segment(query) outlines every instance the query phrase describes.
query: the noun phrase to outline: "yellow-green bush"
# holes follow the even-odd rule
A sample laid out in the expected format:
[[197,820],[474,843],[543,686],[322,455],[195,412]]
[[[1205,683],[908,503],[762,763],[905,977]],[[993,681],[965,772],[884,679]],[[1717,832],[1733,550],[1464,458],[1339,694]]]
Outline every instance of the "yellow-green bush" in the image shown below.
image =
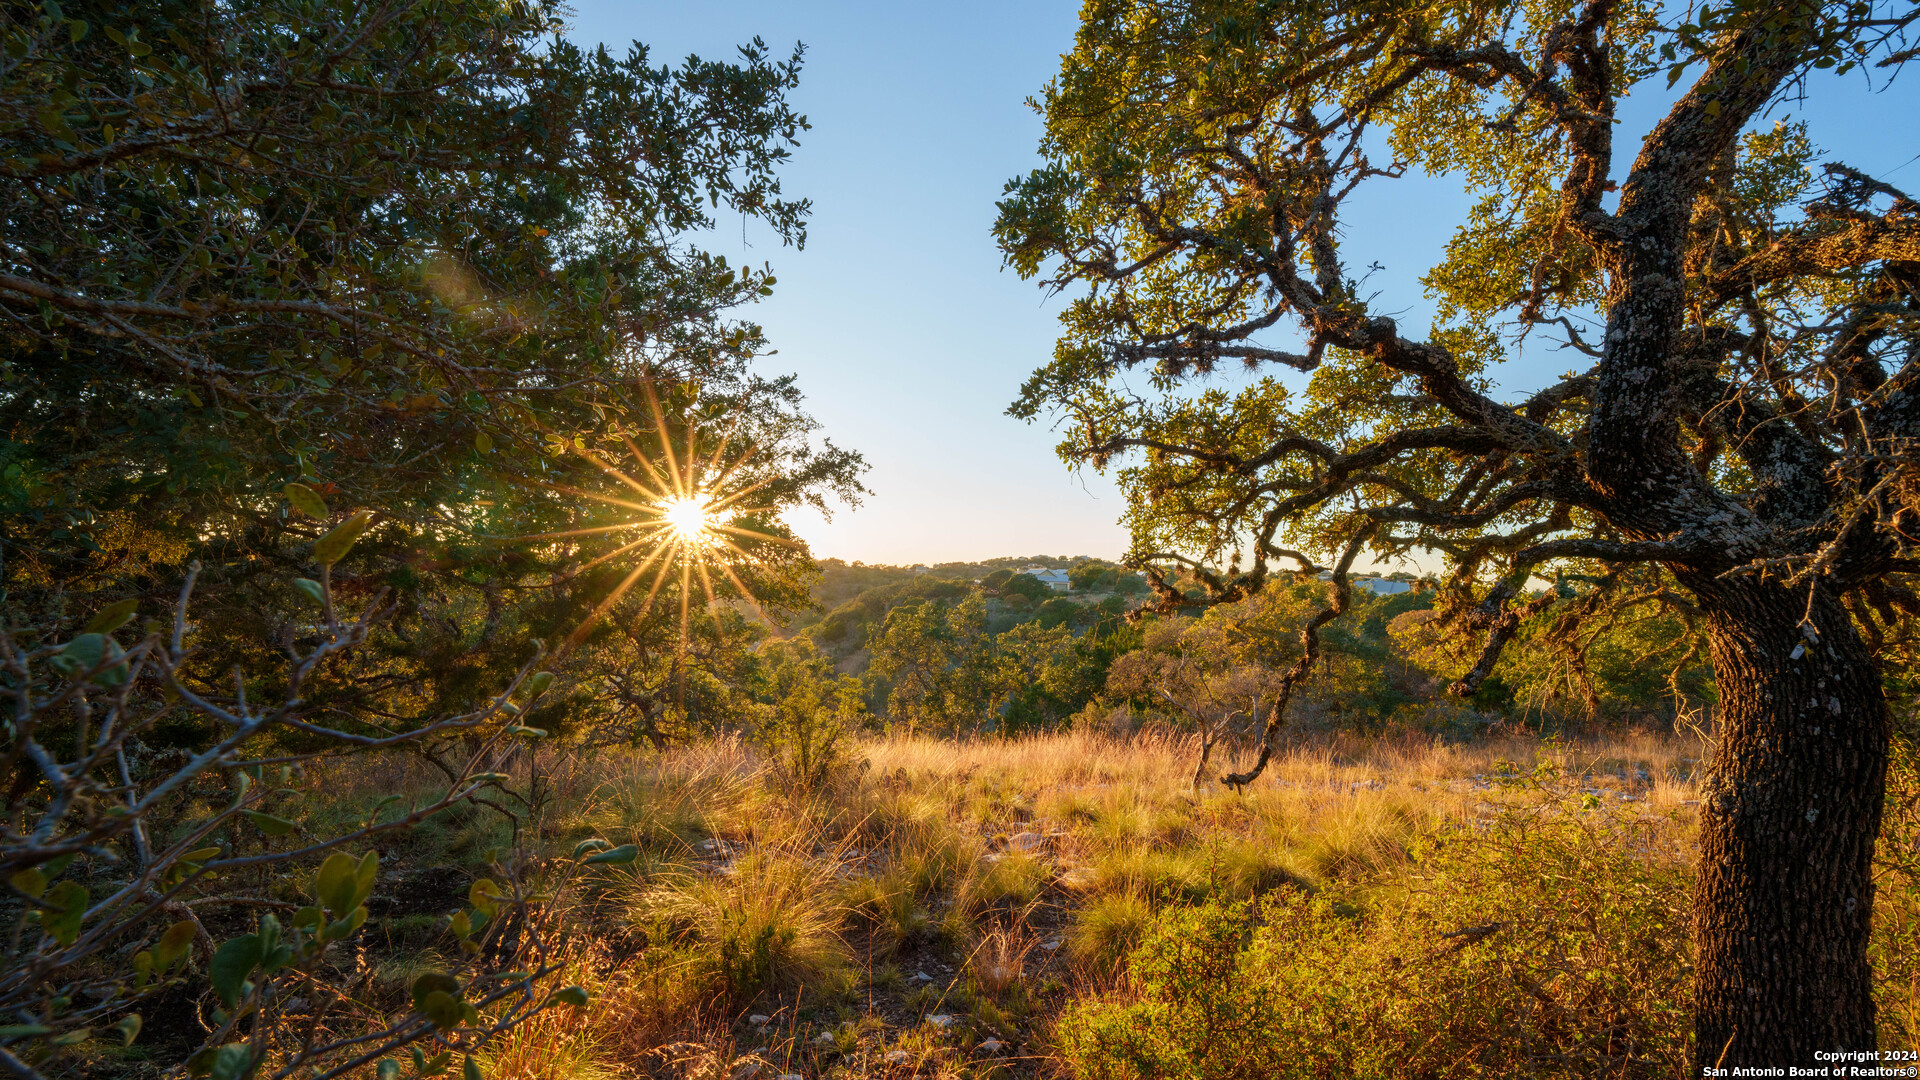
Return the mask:
[[1122,994],[1070,1004],[1058,1029],[1061,1053],[1075,1075],[1089,1080],[1316,1077],[1676,1075],[1687,1055],[1689,1020],[1690,947],[1684,914],[1686,875],[1677,853],[1662,849],[1659,830],[1622,816],[1552,805],[1504,814],[1483,830],[1459,829],[1415,852],[1402,875],[1367,892],[1355,887],[1308,896],[1284,889],[1258,901],[1163,910],[1129,960]]

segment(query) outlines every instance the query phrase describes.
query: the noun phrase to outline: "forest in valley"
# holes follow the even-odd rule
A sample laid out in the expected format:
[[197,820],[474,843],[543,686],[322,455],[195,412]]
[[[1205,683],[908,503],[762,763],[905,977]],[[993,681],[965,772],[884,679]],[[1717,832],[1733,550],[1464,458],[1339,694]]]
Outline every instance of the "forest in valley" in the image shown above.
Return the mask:
[[[718,59],[591,43],[567,5],[523,0],[0,0],[0,784],[0,1075],[54,1078],[685,1080],[1916,1076],[1920,1063],[1920,202],[1832,148],[1914,141],[1803,106],[1852,78],[1889,95],[1916,54],[1912,0],[1718,0],[1676,7],[1605,0],[1085,0],[1032,98],[1034,156],[1009,160],[975,241],[1059,320],[1000,394],[1008,426],[1050,431],[1064,476],[1110,484],[1126,550],[939,560],[1024,528],[1017,475],[992,475],[990,522],[956,485],[941,550],[912,565],[826,557],[809,530],[883,506],[879,467],[911,447],[849,443],[762,323],[783,263],[823,232],[806,176],[808,50],[751,39]],[[1380,276],[1378,218],[1434,215],[1400,180],[1466,196],[1414,286]],[[919,437],[952,405],[916,388]],[[888,378],[937,364],[904,348]]]

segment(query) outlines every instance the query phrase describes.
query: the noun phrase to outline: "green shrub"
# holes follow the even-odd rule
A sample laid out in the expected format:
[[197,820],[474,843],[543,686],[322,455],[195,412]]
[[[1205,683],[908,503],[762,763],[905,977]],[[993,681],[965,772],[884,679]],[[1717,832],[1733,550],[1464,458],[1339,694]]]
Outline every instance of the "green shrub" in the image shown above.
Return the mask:
[[1085,998],[1070,1004],[1059,1027],[1060,1050],[1075,1076],[1091,1079],[1192,1078],[1677,1075],[1688,1055],[1690,954],[1684,910],[1687,877],[1675,852],[1660,849],[1657,832],[1631,820],[1554,806],[1504,815],[1481,833],[1459,830],[1415,855],[1401,877],[1368,893],[1352,887],[1309,897],[1284,889],[1260,901],[1170,909],[1159,916],[1128,961],[1126,991],[1110,1001]]

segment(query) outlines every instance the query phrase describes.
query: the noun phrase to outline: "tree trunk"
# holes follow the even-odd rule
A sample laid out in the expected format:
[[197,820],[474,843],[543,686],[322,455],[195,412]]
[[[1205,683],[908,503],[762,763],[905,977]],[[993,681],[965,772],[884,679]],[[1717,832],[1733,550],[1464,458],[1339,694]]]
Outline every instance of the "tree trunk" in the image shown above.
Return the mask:
[[1838,600],[1823,588],[1813,594],[1748,577],[1721,580],[1695,574],[1688,583],[1709,618],[1712,659],[1720,698],[1720,743],[1701,793],[1700,875],[1692,905],[1697,958],[1696,1064],[1702,1068],[1816,1066],[1815,1050],[1872,1049],[1877,1038],[1867,951],[1873,891],[1871,861],[1881,822],[1890,720],[1877,665]]

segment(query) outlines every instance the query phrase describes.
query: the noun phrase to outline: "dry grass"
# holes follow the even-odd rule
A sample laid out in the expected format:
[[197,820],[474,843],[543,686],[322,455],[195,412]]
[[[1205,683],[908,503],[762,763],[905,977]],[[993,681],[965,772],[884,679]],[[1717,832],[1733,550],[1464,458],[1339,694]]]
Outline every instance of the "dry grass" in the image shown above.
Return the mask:
[[[486,1075],[508,1079],[725,1076],[750,1052],[802,1076],[986,1075],[976,1044],[989,1037],[1020,1048],[1014,1075],[1054,1075],[1049,1020],[1073,994],[1104,994],[1166,904],[1364,887],[1406,865],[1429,836],[1487,820],[1501,808],[1589,794],[1612,810],[1653,822],[1681,851],[1693,833],[1695,742],[1647,737],[1583,744],[1513,738],[1461,745],[1425,740],[1298,742],[1274,757],[1266,775],[1244,792],[1191,784],[1199,747],[1193,737],[1150,731],[1125,739],[1076,732],[971,742],[901,737],[869,739],[855,747],[866,766],[804,798],[772,782],[762,757],[734,739],[665,752],[545,750],[506,766],[538,811],[519,839],[531,857],[562,858],[585,837],[640,845],[643,857],[629,870],[588,874],[556,904],[577,934],[565,979],[594,991],[588,1008],[547,1010],[488,1051]],[[444,779],[402,761],[360,761],[356,768],[308,775],[316,812],[361,817],[389,793],[429,795]],[[473,817],[429,823],[410,844],[419,859],[450,858],[479,872],[487,848],[504,843],[498,822]],[[1223,769],[1246,764],[1251,755],[1229,751],[1215,755]],[[781,1017],[768,1029],[744,1024],[755,1011]],[[968,1018],[950,1029],[924,1020],[933,1014]]]

